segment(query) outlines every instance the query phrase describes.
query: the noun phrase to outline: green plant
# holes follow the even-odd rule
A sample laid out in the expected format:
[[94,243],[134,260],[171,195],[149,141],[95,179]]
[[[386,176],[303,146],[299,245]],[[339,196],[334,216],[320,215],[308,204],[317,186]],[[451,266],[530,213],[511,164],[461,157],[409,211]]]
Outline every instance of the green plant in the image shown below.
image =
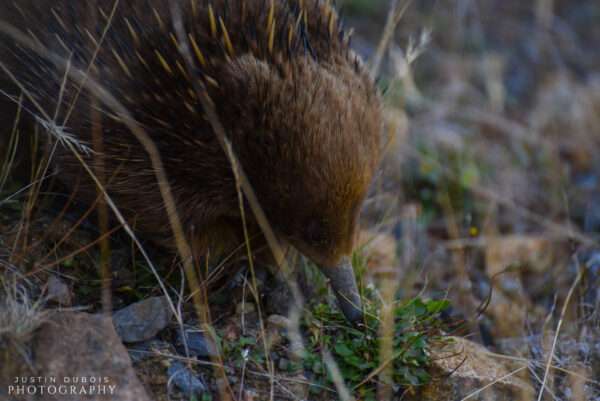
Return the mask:
[[[351,327],[334,303],[320,302],[308,304],[300,326],[305,345],[304,353],[301,360],[295,358],[287,364],[287,372],[303,371],[309,380],[311,393],[318,394],[333,387],[333,380],[324,359],[326,351],[331,354],[338,366],[345,384],[361,400],[375,400],[376,381],[381,365],[392,366],[392,379],[394,384],[403,388],[424,385],[431,379],[428,369],[430,365],[429,348],[433,342],[444,341],[443,332],[444,324],[440,315],[451,306],[448,300],[427,300],[417,297],[393,306],[394,321],[392,354],[381,356],[381,335],[380,322],[381,304],[376,290],[364,284],[363,278],[367,269],[365,257],[358,251],[353,254],[353,265],[357,276],[364,305],[365,318],[363,327]],[[235,341],[222,342],[223,356],[238,369],[248,363],[263,366],[265,361],[264,349],[255,338],[242,336]],[[316,280],[314,290],[319,300],[327,299],[327,282]],[[302,268],[308,279],[318,270],[308,262]],[[284,351],[284,346],[277,351]]]
[[264,349],[255,337],[241,336],[237,341],[233,342],[222,341],[222,354],[237,368],[241,368],[245,363],[249,361],[257,365],[262,366],[265,361]]
[[322,385],[331,385],[332,381],[321,356],[324,350],[328,350],[335,358],[347,386],[357,392],[361,399],[368,400],[374,399],[375,393],[374,381],[370,380],[382,363],[393,364],[393,382],[403,387],[412,386],[419,386],[427,383],[431,379],[427,369],[430,363],[428,349],[431,342],[440,340],[442,323],[439,315],[450,306],[448,301],[424,300],[416,298],[395,307],[394,314],[395,320],[393,345],[394,353],[381,360],[379,353],[381,340],[379,330],[379,306],[374,301],[366,304],[366,323],[364,328],[356,329],[348,326],[341,313],[323,302],[315,306],[312,315],[306,318],[305,327],[308,334],[308,345],[304,361],[305,370],[312,375],[312,392],[319,392]]

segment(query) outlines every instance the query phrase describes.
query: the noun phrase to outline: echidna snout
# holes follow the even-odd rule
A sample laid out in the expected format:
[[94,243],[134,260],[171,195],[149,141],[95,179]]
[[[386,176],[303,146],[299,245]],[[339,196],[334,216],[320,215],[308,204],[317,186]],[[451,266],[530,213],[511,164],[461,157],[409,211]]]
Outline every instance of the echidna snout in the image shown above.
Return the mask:
[[353,323],[357,323],[361,321],[363,317],[361,298],[359,292],[351,261],[349,257],[344,257],[338,265],[333,267],[328,267],[320,266],[321,270],[329,279],[340,308],[347,320]]

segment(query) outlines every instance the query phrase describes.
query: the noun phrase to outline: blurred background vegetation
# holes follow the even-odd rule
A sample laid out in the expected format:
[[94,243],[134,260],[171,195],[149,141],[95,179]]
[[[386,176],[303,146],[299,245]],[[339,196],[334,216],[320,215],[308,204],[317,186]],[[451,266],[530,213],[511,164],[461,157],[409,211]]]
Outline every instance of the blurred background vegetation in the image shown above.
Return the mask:
[[[447,294],[456,315],[466,318],[469,337],[495,351],[536,361],[530,366],[539,379],[539,363],[548,358],[551,339],[557,339],[552,361],[568,370],[578,371],[591,380],[600,377],[600,296],[599,292],[600,174],[600,4],[595,1],[544,0],[526,1],[423,0],[410,3],[401,19],[390,48],[382,64],[382,77],[379,82],[385,93],[390,126],[396,134],[390,144],[383,170],[365,213],[379,237],[371,248],[374,260],[389,247],[394,247],[397,257],[392,263],[404,272],[405,294],[416,289],[432,294]],[[387,1],[349,0],[341,3],[348,16],[348,25],[355,27],[354,47],[367,58],[373,56],[390,8]],[[572,379],[554,377],[554,399],[573,399]],[[598,382],[586,388],[584,399],[599,399]],[[557,330],[561,316],[567,323]],[[534,387],[539,388],[539,381],[531,380]]]

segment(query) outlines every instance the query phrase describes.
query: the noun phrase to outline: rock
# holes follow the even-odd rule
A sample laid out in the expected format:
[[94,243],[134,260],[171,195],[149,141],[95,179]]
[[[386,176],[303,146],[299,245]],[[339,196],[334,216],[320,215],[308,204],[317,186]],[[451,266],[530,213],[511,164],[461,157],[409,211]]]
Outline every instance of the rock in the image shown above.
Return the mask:
[[153,297],[130,305],[114,313],[113,317],[113,321],[116,331],[121,338],[123,342],[128,343],[140,342],[153,338],[162,330],[168,326],[172,316],[172,312],[168,305],[165,297]]
[[58,304],[62,306],[71,306],[72,302],[72,296],[71,291],[68,285],[64,283],[61,279],[54,275],[51,275],[48,280],[47,285],[47,300]]
[[530,314],[534,307],[521,293],[514,294],[507,296],[501,291],[493,290],[489,304],[483,313],[493,320],[493,324],[491,325],[492,337],[496,339],[508,338],[514,335],[515,330],[523,330],[529,312]]
[[259,395],[255,390],[251,389],[246,389],[243,391],[242,400],[245,401],[256,401],[260,399],[259,396]]
[[291,295],[291,291],[284,278],[281,272],[274,275],[269,283],[265,288],[266,310],[268,314],[287,315],[294,304],[294,299]]
[[433,363],[431,373],[434,378],[429,384],[417,389],[416,393],[403,398],[407,401],[432,401],[469,399],[491,401],[507,401],[532,399],[534,391],[530,385],[521,379],[516,371],[522,368],[522,373],[527,375],[527,366],[503,359],[492,357],[487,349],[480,345],[462,338],[451,337],[451,343],[431,350],[431,359]]
[[190,398],[194,395],[202,395],[207,389],[207,387],[202,380],[196,376],[196,374],[190,371],[185,365],[175,360],[168,369],[169,385],[173,384],[187,396]]
[[270,315],[267,319],[267,325],[273,327],[273,328],[282,329],[286,330],[289,326],[290,325],[290,321],[287,317],[280,315],[272,314],[274,315]]
[[298,373],[288,377],[289,381],[287,382],[286,387],[290,393],[296,395],[297,399],[304,400],[308,400],[310,382],[307,378],[303,373]]
[[79,401],[84,399],[88,401],[104,400],[127,401],[145,401],[150,399],[143,386],[136,376],[127,353],[115,331],[110,318],[103,316],[84,313],[61,312],[54,315],[51,321],[43,325],[37,333],[32,345],[37,377],[54,379],[54,383],[40,382],[34,386],[38,394],[22,399],[41,401]]
[[267,318],[266,325],[267,345],[269,349],[279,346],[284,342],[286,338],[285,334],[290,324],[289,319],[283,316],[273,314],[275,315],[271,315]]
[[489,304],[484,313],[494,320],[492,331],[496,339],[512,337],[515,332],[515,328],[525,328],[526,320],[542,316],[547,312],[535,304],[535,299],[540,297],[547,288],[546,282],[551,279],[554,267],[563,265],[566,261],[565,246],[558,241],[539,236],[511,235],[499,237],[489,237],[485,243],[485,263],[487,276],[492,286],[492,296]]
[[587,202],[585,209],[584,220],[584,231],[590,233],[600,233],[600,191],[596,191],[590,198]]
[[222,330],[223,334],[223,341],[230,342],[234,342],[238,341],[238,340],[241,335],[241,329],[238,323],[237,319],[230,319],[226,324]]
[[207,339],[201,331],[189,328],[184,328],[184,334],[182,334],[181,330],[177,330],[177,351],[184,356],[186,353],[186,348],[184,343],[187,343],[187,349],[190,357],[207,358],[218,356],[218,351],[216,346],[211,341]]
[[278,369],[281,371],[287,371],[289,367],[290,361],[285,358],[280,358],[278,362]]
[[497,274],[504,272],[508,267],[515,266],[519,267],[525,265],[530,272],[535,273],[542,273],[553,267],[559,246],[553,241],[541,236],[510,235],[494,238],[489,238],[485,250],[486,270],[489,277],[493,277]]
[[279,346],[283,343],[285,338],[284,337],[279,329],[271,327],[267,327],[266,334],[266,338],[267,348],[271,350],[272,349]]
[[600,250],[595,249],[584,253],[578,257],[579,261],[586,268],[584,292],[583,294],[584,302],[582,305],[583,311],[586,318],[592,317],[594,313],[600,309]]

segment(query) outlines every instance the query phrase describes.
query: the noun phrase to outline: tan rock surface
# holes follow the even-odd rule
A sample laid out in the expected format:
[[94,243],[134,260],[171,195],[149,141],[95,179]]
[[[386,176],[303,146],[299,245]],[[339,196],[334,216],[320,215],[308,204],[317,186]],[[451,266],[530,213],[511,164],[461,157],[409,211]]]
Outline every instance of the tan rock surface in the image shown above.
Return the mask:
[[38,330],[32,343],[34,363],[37,371],[35,376],[44,379],[35,385],[35,394],[31,394],[33,386],[22,396],[13,395],[15,400],[56,401],[147,401],[152,400],[135,374],[128,354],[116,333],[110,318],[99,315],[83,313],[64,312],[56,314]]
[[410,401],[436,401],[455,400],[512,401],[516,400],[525,401],[534,399],[533,388],[519,377],[527,370],[523,365],[516,364],[504,359],[494,356],[483,346],[462,338],[454,337],[451,343],[446,346],[432,350],[432,358],[434,362],[432,373],[434,380],[428,385],[406,399]]

